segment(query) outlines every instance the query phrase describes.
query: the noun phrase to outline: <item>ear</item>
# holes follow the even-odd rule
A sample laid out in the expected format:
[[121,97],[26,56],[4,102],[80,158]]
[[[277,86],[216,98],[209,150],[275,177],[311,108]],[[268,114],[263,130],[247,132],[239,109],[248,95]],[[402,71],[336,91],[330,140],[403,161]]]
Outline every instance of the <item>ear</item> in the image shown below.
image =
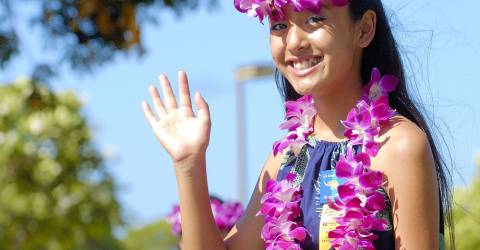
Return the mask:
[[376,24],[377,20],[376,13],[372,10],[367,10],[363,15],[361,19],[357,22],[356,29],[358,46],[362,48],[364,48],[368,46],[374,38],[376,29]]

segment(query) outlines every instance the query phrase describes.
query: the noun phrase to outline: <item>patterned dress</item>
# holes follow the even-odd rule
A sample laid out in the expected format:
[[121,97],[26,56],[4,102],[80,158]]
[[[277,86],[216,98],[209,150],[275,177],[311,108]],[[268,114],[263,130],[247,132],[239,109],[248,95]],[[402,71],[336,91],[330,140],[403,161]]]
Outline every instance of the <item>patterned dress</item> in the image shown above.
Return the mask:
[[[304,226],[311,235],[310,235],[302,246],[303,249],[319,250],[319,227],[323,205],[319,203],[320,191],[320,182],[321,171],[334,169],[340,154],[345,154],[348,141],[338,142],[332,142],[319,140],[315,140],[314,146],[304,146],[302,150],[298,156],[294,156],[291,151],[287,152],[278,174],[277,180],[283,180],[289,172],[297,173],[297,177],[294,182],[303,188],[303,195],[300,206],[302,210],[302,221]],[[392,208],[391,203],[385,191],[382,188],[381,192],[385,195],[386,207],[379,215],[388,221],[389,225],[387,231],[374,231],[380,238],[373,242],[377,250],[389,250],[395,248],[395,237],[393,229],[392,212]],[[443,240],[443,218],[440,218],[441,227],[439,240]],[[439,249],[443,249],[442,245]],[[354,149],[359,151],[359,148]]]

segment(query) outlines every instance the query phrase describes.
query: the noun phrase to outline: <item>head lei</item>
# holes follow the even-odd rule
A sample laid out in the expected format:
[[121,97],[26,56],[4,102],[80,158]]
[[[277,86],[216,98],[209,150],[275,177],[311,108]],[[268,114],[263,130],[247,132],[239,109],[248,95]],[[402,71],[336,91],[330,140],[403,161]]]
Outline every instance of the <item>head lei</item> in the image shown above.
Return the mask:
[[[265,17],[269,17],[273,20],[280,20],[284,18],[284,13],[282,8],[288,5],[291,5],[295,11],[300,12],[305,10],[309,10],[315,12],[319,12],[324,5],[327,0],[234,0],[234,5],[237,10],[243,13],[246,13],[250,16],[259,18],[261,23]],[[348,4],[349,0],[330,0],[333,6],[344,6]]]

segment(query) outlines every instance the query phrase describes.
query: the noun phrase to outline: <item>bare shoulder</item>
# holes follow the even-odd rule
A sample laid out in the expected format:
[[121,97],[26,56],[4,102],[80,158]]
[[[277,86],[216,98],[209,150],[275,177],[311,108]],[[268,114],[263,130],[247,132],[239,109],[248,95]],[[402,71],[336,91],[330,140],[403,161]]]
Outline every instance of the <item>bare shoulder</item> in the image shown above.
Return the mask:
[[268,156],[265,162],[262,170],[260,174],[259,182],[257,186],[258,191],[262,193],[263,193],[266,182],[270,179],[276,179],[281,165],[284,160],[285,156],[286,155],[280,152],[279,153],[275,155],[271,152]]
[[384,152],[379,152],[378,157],[392,157],[415,153],[428,147],[428,139],[426,133],[412,121],[402,116],[394,116],[391,120],[382,130],[379,137],[381,148]]
[[390,123],[383,128],[378,139],[380,146],[379,154],[374,158],[372,164],[375,169],[382,170],[390,182],[397,182],[404,181],[408,178],[423,177],[434,175],[434,164],[432,153],[427,135],[424,131],[413,122],[402,116],[396,116],[391,119]]
[[280,152],[276,155],[275,155],[272,153],[270,153],[265,163],[264,169],[272,176],[276,178],[277,175],[282,162],[284,161],[285,155],[285,154]]
[[380,148],[378,154],[372,161],[372,168],[382,171],[386,182],[385,187],[392,205],[393,227],[395,234],[395,249],[438,249],[438,233],[440,213],[437,176],[431,149],[427,134],[413,122],[402,116],[394,116],[388,125],[384,127],[379,137]]

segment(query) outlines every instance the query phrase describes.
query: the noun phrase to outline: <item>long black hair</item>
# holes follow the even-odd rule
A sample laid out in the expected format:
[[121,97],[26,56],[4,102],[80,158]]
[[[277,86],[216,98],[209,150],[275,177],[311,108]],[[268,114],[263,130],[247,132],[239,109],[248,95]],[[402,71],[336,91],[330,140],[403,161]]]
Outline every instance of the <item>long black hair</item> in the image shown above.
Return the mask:
[[[383,74],[392,74],[399,78],[399,83],[396,90],[389,95],[389,101],[392,108],[413,122],[424,131],[428,139],[433,154],[440,194],[440,212],[441,216],[440,225],[440,232],[444,234],[444,228],[445,224],[449,228],[450,240],[453,250],[455,247],[454,226],[452,214],[452,201],[451,174],[444,159],[437,146],[436,139],[430,129],[423,114],[420,111],[420,106],[413,101],[407,90],[405,71],[396,41],[394,37],[381,0],[355,0],[348,3],[350,15],[353,21],[359,21],[367,10],[371,10],[375,12],[377,17],[376,33],[371,43],[364,49],[361,64],[361,75],[363,84],[368,84],[372,68],[377,67]],[[277,69],[275,73],[275,78],[278,88],[285,100],[297,100],[301,95],[297,93],[289,82]]]

